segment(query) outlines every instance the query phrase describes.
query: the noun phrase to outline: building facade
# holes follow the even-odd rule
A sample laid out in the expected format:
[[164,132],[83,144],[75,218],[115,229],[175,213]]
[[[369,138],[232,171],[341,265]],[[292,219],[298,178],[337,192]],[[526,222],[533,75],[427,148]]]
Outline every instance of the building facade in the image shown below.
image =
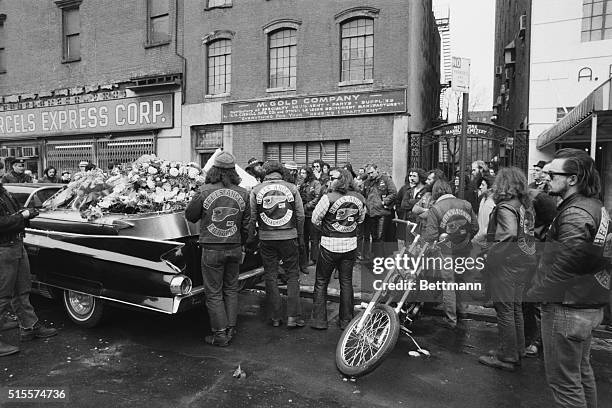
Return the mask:
[[[610,80],[612,76],[612,2],[596,0],[569,0],[560,2],[553,0],[515,0],[497,2],[495,57],[496,69],[495,94],[497,102],[497,125],[511,127],[527,123],[529,131],[529,163],[533,164],[540,160],[549,160],[557,148],[572,147],[584,149],[592,155],[601,174],[606,206],[612,210],[612,189],[606,187],[612,180],[612,132]],[[508,88],[508,80],[503,77],[509,68],[513,68],[516,73]]]
[[129,162],[147,152],[177,160],[182,158],[174,146],[181,137],[181,114],[184,61],[180,54],[176,34],[183,19],[175,1],[131,0],[127,1],[97,0],[0,1],[0,146],[0,156],[25,158],[29,169],[41,176],[44,167],[52,165],[59,170],[76,170],[79,160],[90,160],[105,169],[109,162]]
[[229,0],[210,0],[203,6],[203,2],[185,2],[185,55],[189,64],[186,87],[186,103],[183,109],[183,134],[191,134],[192,159],[203,162],[217,146],[232,151],[243,166],[252,157],[285,161],[293,160],[302,166],[320,158],[336,167],[350,161],[356,168],[375,162],[401,185],[407,170],[408,135],[428,128],[438,115],[440,42],[430,1],[404,2],[385,0],[372,3],[347,0],[325,0],[314,2],[294,0],[249,1]]

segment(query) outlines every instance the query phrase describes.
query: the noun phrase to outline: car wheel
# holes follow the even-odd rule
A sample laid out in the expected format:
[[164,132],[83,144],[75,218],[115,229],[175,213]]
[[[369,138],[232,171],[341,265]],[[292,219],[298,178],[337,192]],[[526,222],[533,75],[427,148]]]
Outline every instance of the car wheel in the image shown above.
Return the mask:
[[101,300],[93,296],[68,290],[65,290],[63,296],[63,303],[70,319],[79,326],[90,328],[99,324],[102,320],[104,313],[104,305]]

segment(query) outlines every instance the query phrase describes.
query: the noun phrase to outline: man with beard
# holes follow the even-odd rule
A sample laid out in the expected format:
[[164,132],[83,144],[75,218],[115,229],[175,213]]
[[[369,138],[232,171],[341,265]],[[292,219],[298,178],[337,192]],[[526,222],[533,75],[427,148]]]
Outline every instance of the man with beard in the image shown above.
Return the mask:
[[259,160],[254,157],[250,158],[252,159],[249,159],[248,163],[245,169],[246,172],[251,175],[259,182],[261,182],[265,176],[263,172],[263,161]]
[[[414,168],[409,170],[406,180],[406,184],[401,187],[396,197],[396,209],[398,218],[416,223],[418,223],[418,215],[412,212],[414,206],[423,196],[426,192],[426,183],[427,175],[424,169],[418,168]],[[396,236],[400,247],[403,247],[404,243],[406,228],[405,224],[401,223],[397,227]]]
[[11,165],[12,170],[6,173],[2,178],[2,183],[32,183],[32,178],[25,173],[25,161],[22,159],[15,159]]
[[206,296],[206,305],[209,312],[212,334],[205,337],[205,343],[222,347],[227,346],[235,335],[238,309],[238,277],[242,255],[241,244],[247,240],[250,221],[249,197],[246,190],[239,186],[241,180],[235,169],[235,159],[229,152],[223,152],[215,157],[213,166],[206,175],[205,184],[185,209],[185,218],[194,223],[200,221],[200,234],[199,241],[202,248],[202,271],[204,291]]
[[[448,182],[441,180],[437,180],[432,187],[432,197],[435,202],[428,211],[426,224],[422,236],[425,242],[437,241],[442,234],[447,234],[448,238],[444,242],[438,243],[443,266],[440,272],[444,281],[448,283],[455,283],[455,272],[453,268],[445,268],[447,258],[469,257],[472,249],[471,240],[478,231],[478,224],[477,217],[468,201],[457,198],[451,193],[452,189]],[[454,290],[442,290],[442,302],[443,310],[446,316],[442,322],[443,326],[452,329],[457,328],[458,318],[465,314],[463,305]]]
[[529,300],[542,302],[541,321],[546,378],[558,407],[597,407],[596,381],[590,362],[592,330],[602,322],[604,306],[609,302],[610,290],[610,275],[609,270],[611,238],[610,217],[598,198],[601,192],[600,178],[592,158],[583,150],[566,148],[557,151],[546,172],[549,178],[550,194],[560,196],[563,200],[547,234],[544,250],[531,288],[527,293]]
[[273,327],[279,327],[281,323],[281,300],[277,280],[280,259],[283,263],[283,268],[287,276],[287,328],[304,327],[304,321],[301,317],[301,309],[299,291],[299,251],[304,245],[303,236],[304,210],[302,200],[296,186],[283,179],[283,166],[277,161],[267,161],[264,166],[266,175],[263,182],[252,189],[250,196],[251,216],[250,235],[254,236],[256,222],[260,246],[260,251],[265,272],[264,276],[267,297],[271,307],[271,319]]
[[390,177],[380,172],[374,163],[367,168],[368,179],[364,183],[364,195],[366,199],[368,214],[368,235],[371,235],[372,243],[372,255],[375,257],[383,257],[389,251],[385,251],[384,246],[385,232],[391,228],[391,220],[393,216],[393,206],[398,191]]
[[340,294],[339,326],[343,330],[353,317],[353,288],[352,283],[353,267],[356,260],[358,225],[362,223],[365,217],[365,200],[363,196],[352,189],[352,175],[345,169],[331,169],[330,174],[330,191],[321,198],[312,214],[312,223],[320,228],[321,232],[319,257],[317,262],[311,327],[318,329],[327,329],[327,319],[326,296],[331,274],[334,269],[339,270]]
[[471,165],[471,174],[469,180],[465,188],[465,195],[464,199],[470,202],[476,214],[478,211],[478,190],[482,182],[483,175],[489,175],[489,170],[487,164],[481,160],[476,160]]

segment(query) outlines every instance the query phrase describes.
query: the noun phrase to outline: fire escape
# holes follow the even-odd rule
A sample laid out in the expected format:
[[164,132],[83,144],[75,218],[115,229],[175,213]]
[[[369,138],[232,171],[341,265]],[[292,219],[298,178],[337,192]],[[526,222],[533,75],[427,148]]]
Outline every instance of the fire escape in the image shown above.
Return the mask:
[[450,26],[450,11],[448,8],[445,12],[445,16],[437,16],[436,23],[441,39],[441,56],[442,74],[440,90],[440,110],[441,120],[446,121],[448,117],[450,84],[452,75],[452,58],[451,49]]

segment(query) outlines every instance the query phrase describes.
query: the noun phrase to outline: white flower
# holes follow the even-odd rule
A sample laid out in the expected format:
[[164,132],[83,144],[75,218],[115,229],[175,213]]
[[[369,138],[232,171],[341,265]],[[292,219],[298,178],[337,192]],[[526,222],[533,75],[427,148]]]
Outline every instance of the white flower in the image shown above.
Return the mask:
[[155,187],[155,182],[152,180],[147,180],[146,184],[149,189],[154,189]]
[[173,167],[169,170],[169,172],[170,176],[175,177],[177,177],[179,174],[179,170],[177,168]]
[[200,171],[197,169],[193,167],[190,167],[188,170],[188,174],[189,178],[194,179],[200,174]]
[[158,173],[158,171],[155,167],[151,166],[149,166],[148,169],[148,173],[152,175],[154,175]]

